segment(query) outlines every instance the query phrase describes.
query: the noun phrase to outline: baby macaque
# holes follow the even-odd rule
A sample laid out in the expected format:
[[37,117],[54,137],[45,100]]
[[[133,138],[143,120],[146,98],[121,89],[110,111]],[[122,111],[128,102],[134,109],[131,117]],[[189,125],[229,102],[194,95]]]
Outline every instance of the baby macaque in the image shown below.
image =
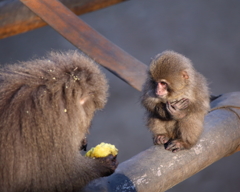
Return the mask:
[[33,60],[12,65],[8,65],[0,69],[0,182],[0,192],[63,192],[78,191],[85,185],[94,179],[112,174],[117,166],[116,157],[111,156],[106,158],[102,158],[94,159],[82,156],[79,149],[86,149],[87,142],[85,137],[88,132],[95,111],[103,108],[107,100],[107,95],[108,85],[105,77],[96,64],[88,57],[75,51],[71,51],[64,53],[58,53],[52,52],[46,58]]
[[143,88],[142,105],[147,109],[147,126],[153,134],[153,140],[154,144],[159,145],[163,144],[168,151],[176,152],[185,149],[189,149],[196,144],[203,130],[204,117],[208,113],[209,107],[210,97],[206,79],[194,69],[190,60],[182,55],[172,51],[165,51],[155,57],[152,61],[148,73],[148,77]]

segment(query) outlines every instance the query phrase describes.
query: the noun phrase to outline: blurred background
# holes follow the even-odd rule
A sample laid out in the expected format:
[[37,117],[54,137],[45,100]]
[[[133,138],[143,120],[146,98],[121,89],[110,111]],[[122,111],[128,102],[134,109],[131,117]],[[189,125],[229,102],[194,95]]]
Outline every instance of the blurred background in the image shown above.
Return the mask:
[[[133,0],[125,2],[100,10],[80,16],[80,18],[100,33],[124,50],[144,63],[148,65],[152,57],[165,50],[173,50],[185,55],[193,61],[195,68],[205,76],[208,80],[212,94],[218,95],[222,93],[239,91],[240,71],[240,0],[180,0],[141,0],[135,1]],[[128,159],[140,152],[148,148],[152,145],[151,135],[145,127],[144,118],[144,110],[140,105],[140,93],[122,81],[106,70],[103,69],[107,76],[110,86],[110,95],[108,103],[105,109],[99,112],[95,116],[88,141],[88,149],[101,142],[108,142],[116,145],[119,150],[119,154],[118,158],[120,162]],[[36,58],[43,56],[49,51],[54,50],[62,50],[77,49],[73,46],[50,27],[48,26],[22,34],[0,40],[0,64],[4,64]],[[240,192],[240,170],[239,166],[240,158],[240,152],[222,159],[190,178],[172,188],[167,192],[178,192],[189,191],[200,192],[204,191],[219,192]]]

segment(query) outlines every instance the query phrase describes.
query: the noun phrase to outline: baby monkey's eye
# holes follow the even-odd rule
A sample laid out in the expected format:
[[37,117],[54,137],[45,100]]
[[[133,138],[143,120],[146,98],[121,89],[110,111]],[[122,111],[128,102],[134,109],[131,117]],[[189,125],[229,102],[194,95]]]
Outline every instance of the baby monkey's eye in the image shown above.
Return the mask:
[[160,84],[165,87],[169,86],[168,85],[166,82],[162,81],[160,81]]

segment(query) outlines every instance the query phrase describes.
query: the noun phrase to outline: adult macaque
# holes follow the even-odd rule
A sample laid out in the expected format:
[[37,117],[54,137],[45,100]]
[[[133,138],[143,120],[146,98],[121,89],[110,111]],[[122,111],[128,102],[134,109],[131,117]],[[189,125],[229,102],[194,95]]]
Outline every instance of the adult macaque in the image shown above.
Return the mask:
[[93,159],[82,156],[79,150],[84,148],[86,144],[85,136],[88,132],[89,127],[95,111],[103,108],[106,102],[108,86],[105,77],[94,62],[87,57],[75,51],[64,53],[50,53],[47,58],[30,61],[6,66],[0,69],[0,192],[62,192],[77,191],[90,181],[99,177],[111,175],[117,166],[116,157]]
[[194,69],[190,60],[182,55],[172,51],[166,51],[157,55],[151,62],[148,74],[148,79],[147,79],[143,89],[142,102],[147,111],[147,125],[153,134],[153,138],[154,144],[161,145],[159,144],[164,144],[167,150],[174,152],[184,149],[188,149],[195,145],[201,135],[203,128],[204,117],[207,113],[209,109],[209,99],[210,97],[207,84],[205,78]]

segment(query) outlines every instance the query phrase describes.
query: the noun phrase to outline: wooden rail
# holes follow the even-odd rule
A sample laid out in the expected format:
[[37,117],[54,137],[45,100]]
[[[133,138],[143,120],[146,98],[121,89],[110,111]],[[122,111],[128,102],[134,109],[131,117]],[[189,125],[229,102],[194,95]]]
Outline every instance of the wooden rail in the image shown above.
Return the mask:
[[[0,39],[8,37],[31,30],[47,25],[47,23],[45,22],[39,17],[30,10],[22,3],[18,0],[6,0],[2,2],[0,2]],[[72,11],[77,15],[79,15],[83,14],[103,8],[120,2],[127,1],[125,0],[60,0],[68,9]]]
[[239,92],[224,94],[216,100],[212,102],[211,106],[213,110],[205,117],[205,128],[199,142],[191,149],[173,153],[165,150],[163,146],[154,146],[142,152],[130,159],[120,164],[114,174],[108,177],[103,178],[94,181],[85,188],[82,192],[120,192],[124,191],[129,192],[163,192],[169,189],[175,185],[190,177],[208,166],[222,158],[236,152],[240,144],[240,92]]

